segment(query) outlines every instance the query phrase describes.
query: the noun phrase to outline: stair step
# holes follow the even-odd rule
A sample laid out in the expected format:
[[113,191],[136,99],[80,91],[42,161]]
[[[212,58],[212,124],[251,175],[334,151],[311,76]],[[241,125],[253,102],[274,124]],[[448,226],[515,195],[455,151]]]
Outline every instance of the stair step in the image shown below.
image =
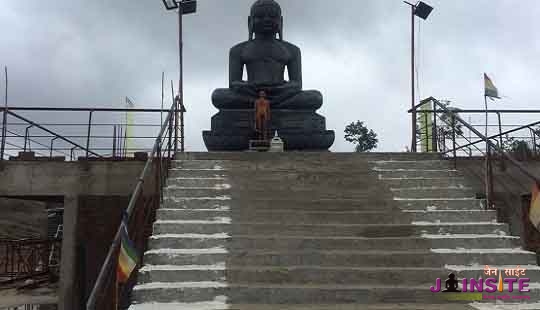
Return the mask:
[[489,222],[496,219],[496,211],[472,210],[411,211],[401,212],[359,211],[306,211],[302,212],[283,210],[241,210],[235,209],[231,210],[225,209],[221,210],[209,209],[158,209],[157,216],[157,220],[210,220],[217,217],[230,216],[233,221],[244,222],[262,222],[267,223],[276,222],[284,224],[290,223],[333,224],[331,223],[342,224],[399,223],[408,224],[414,221],[429,221],[434,222],[438,220],[448,222],[470,221],[471,222]]
[[[297,201],[311,201],[314,199],[324,199],[328,200],[339,199],[363,199],[367,201],[373,197],[373,192],[368,188],[345,190],[338,190],[330,188],[317,191],[310,189],[277,189],[271,188],[242,190],[238,188],[231,188],[229,184],[213,188],[188,188],[172,186],[164,188],[164,197],[213,197],[217,195],[228,195],[238,200],[250,200],[254,198],[259,199],[271,199],[275,201],[288,201],[292,200]],[[377,184],[373,189],[381,187]],[[471,193],[469,197],[475,197]],[[392,198],[389,194],[387,198]],[[458,197],[464,197],[464,194]],[[439,197],[437,194],[435,197]]]
[[404,224],[353,224],[347,225],[339,224],[308,224],[302,223],[290,224],[268,223],[253,223],[235,222],[234,225],[218,222],[220,221],[208,222],[196,221],[192,222],[188,221],[168,222],[159,221],[154,224],[154,234],[182,234],[191,233],[204,234],[227,233],[234,235],[295,235],[308,236],[383,237],[419,236],[422,234],[492,234],[505,235],[508,230],[507,224],[492,223],[488,222],[484,223],[473,223],[468,225],[464,225],[459,223],[418,223],[422,225]]
[[438,210],[484,210],[485,200],[479,199],[470,198],[458,199],[457,198],[451,199],[439,198],[441,199],[432,199],[426,198],[420,199],[404,198],[400,199],[393,198],[399,208],[406,210],[429,210],[433,211]]
[[198,188],[205,187],[222,187],[228,182],[228,178],[224,177],[215,177],[201,178],[193,177],[195,178],[189,177],[180,177],[178,178],[169,178],[167,181],[167,185],[170,186],[194,187]]
[[[255,174],[250,171],[244,173],[240,173],[236,171],[228,171],[224,172],[230,177],[223,179],[234,179],[235,188],[255,188],[259,187],[266,188],[272,188],[275,186],[281,186],[285,184],[291,186],[302,185],[320,189],[328,187],[345,186],[351,187],[364,185],[372,180],[371,175],[376,176],[375,172],[367,171],[370,176],[369,181],[345,169],[333,172],[315,171],[283,171],[268,173],[261,173]],[[181,184],[187,179],[185,178],[169,178],[169,184]]]
[[380,181],[386,183],[392,188],[418,187],[430,187],[434,186],[441,187],[466,187],[467,182],[464,177],[431,177],[427,178],[421,177],[414,178],[386,178],[380,179]]
[[145,263],[151,265],[212,265],[224,262],[234,265],[263,266],[326,266],[359,267],[363,266],[382,267],[440,267],[443,262],[449,265],[469,265],[481,262],[487,265],[531,265],[536,264],[536,256],[530,252],[502,252],[497,251],[489,252],[485,249],[474,252],[457,252],[453,250],[449,253],[438,253],[428,250],[395,251],[352,251],[348,250],[342,251],[322,251],[318,250],[302,251],[288,251],[284,252],[274,251],[254,251],[250,250],[230,252],[223,248],[221,252],[216,250],[183,250],[159,252],[148,251],[145,255]]
[[[166,283],[181,282],[212,281],[225,281],[229,283],[242,283],[297,284],[301,285],[310,284],[337,285],[392,285],[397,283],[414,285],[420,283],[434,283],[437,278],[445,281],[450,273],[454,273],[459,281],[463,279],[470,279],[487,278],[482,267],[475,270],[454,270],[441,267],[397,267],[393,268],[385,267],[329,267],[307,266],[286,266],[280,267],[258,266],[235,266],[223,264],[205,266],[176,266],[164,265],[152,266],[147,265],[142,268],[138,280],[140,284],[156,282]],[[525,273],[532,283],[540,281],[540,271],[538,266],[534,266],[534,270],[527,269]],[[515,265],[507,268],[516,268]]]
[[[301,200],[280,200],[276,198],[286,199],[286,197],[282,197],[264,198],[256,197],[246,200],[228,195],[217,195],[214,197],[200,197],[197,199],[182,197],[169,197],[165,196],[162,204],[162,208],[169,209],[203,209],[220,208],[224,206],[231,208],[240,209],[244,208],[254,210],[265,210],[282,209],[300,211],[311,211],[315,210],[324,211],[366,211],[399,210],[394,201],[388,200],[380,203],[371,201],[368,199],[345,199],[341,198],[331,199],[317,199],[306,197]],[[470,204],[468,209],[472,208]]]
[[270,210],[262,211],[240,210],[234,209],[230,211],[200,210],[202,211],[183,209],[159,209],[157,215],[157,220],[208,220],[217,217],[230,216],[233,221],[244,222],[256,222],[271,223],[292,224],[296,223],[331,224],[367,224],[376,222],[379,223],[410,223],[413,218],[401,212],[389,213],[391,212],[369,211],[331,212],[319,211],[302,212],[283,210]]
[[[294,194],[294,192],[309,192],[318,194],[322,193],[337,198],[335,193],[341,193],[345,196],[356,193],[373,193],[373,191],[377,191],[390,197],[390,193],[380,187],[385,184],[378,182],[371,182],[368,184],[364,182],[350,182],[331,180],[313,181],[293,180],[289,181],[282,179],[274,181],[264,181],[248,176],[245,181],[240,182],[235,178],[212,183],[199,181],[196,186],[190,185],[196,182],[185,182],[186,179],[169,179],[167,183],[170,188],[189,188],[222,189],[228,186],[232,187],[236,196],[250,194],[254,195],[279,192],[286,192],[290,194]],[[177,193],[181,196],[187,194]]]
[[[345,285],[341,286],[315,285],[275,285],[250,283],[246,284],[227,284],[219,282],[210,282],[206,283],[177,283],[172,285],[156,283],[150,286],[141,285],[135,287],[133,294],[134,300],[139,303],[148,302],[174,302],[181,300],[186,303],[193,302],[206,302],[214,300],[218,296],[224,296],[227,303],[235,304],[240,303],[267,304],[303,304],[307,303],[324,304],[354,303],[358,304],[381,303],[412,303],[417,302],[447,304],[443,293],[435,294],[430,292],[428,283],[424,286],[358,286]],[[528,294],[532,299],[540,295],[538,289],[532,289]],[[456,304],[469,304],[471,301],[452,301]],[[523,294],[515,291],[509,296],[519,296]],[[481,293],[477,296],[482,297]]]
[[232,161],[217,159],[219,160],[176,160],[172,161],[172,169],[225,169],[225,167],[233,164]]
[[271,173],[293,171],[309,171],[314,172],[318,171],[327,172],[339,172],[343,171],[358,172],[367,172],[371,171],[371,165],[364,161],[358,160],[341,161],[332,163],[332,165],[328,165],[328,162],[324,160],[300,160],[290,161],[277,159],[262,161],[225,161],[216,164],[212,161],[196,161],[174,162],[171,171],[196,170],[205,170],[210,169],[228,171],[234,171],[234,173],[246,173],[250,172]]
[[177,235],[160,235],[152,237],[149,241],[149,249],[168,248],[212,248],[222,246],[232,251],[239,250],[276,250],[287,251],[316,249],[323,250],[343,250],[350,249],[373,250],[427,249],[439,247],[442,243],[447,248],[495,248],[499,247],[510,248],[516,248],[520,246],[519,238],[493,235],[445,235],[430,236],[433,238],[414,237],[371,238],[353,237],[319,237],[297,236],[249,236],[235,235],[234,238],[228,235],[222,238],[207,238],[203,236]]
[[408,169],[404,168],[400,169],[391,169],[377,168],[377,167],[372,169],[383,179],[390,178],[417,178],[422,177],[422,178],[445,177],[458,177],[460,176],[457,170],[449,169]]
[[497,219],[497,212],[493,210],[488,211],[480,210],[438,210],[434,211],[420,210],[411,210],[404,212],[415,221],[421,221],[434,222],[438,221],[445,222],[489,222]]
[[330,161],[337,162],[346,160],[364,162],[382,160],[394,160],[398,161],[407,160],[435,160],[442,159],[441,154],[435,153],[424,153],[390,152],[380,153],[376,152],[366,153],[341,153],[319,152],[295,152],[273,153],[234,152],[190,152],[188,153],[177,153],[175,158],[179,160],[224,160],[247,161],[252,162],[274,160],[297,161]]
[[221,169],[181,169],[178,168],[174,169],[169,169],[169,179],[182,178],[222,178],[227,177],[228,171]]
[[184,187],[172,186],[165,187],[163,193],[165,197],[205,197],[226,196],[224,195],[230,196],[230,185],[226,184],[222,184],[215,187],[197,188],[188,188]]
[[[132,305],[128,310],[170,310],[187,309],[210,310],[477,310],[477,308],[467,305],[453,303],[449,304],[427,304],[423,303],[405,304],[364,304],[288,304],[271,305],[265,304],[236,304],[232,305],[221,302],[215,302],[194,303],[189,304],[183,303],[154,303],[148,304]],[[501,307],[496,309],[502,310]],[[539,303],[538,309],[540,309]]]
[[452,169],[453,165],[451,161],[445,160],[395,160],[391,161],[385,160],[380,160],[369,162],[373,165],[378,168],[385,169],[427,169]]
[[432,186],[428,187],[422,187],[418,188],[414,187],[398,188],[392,188],[391,190],[394,197],[399,198],[475,198],[475,193],[472,189],[466,188],[433,187]]

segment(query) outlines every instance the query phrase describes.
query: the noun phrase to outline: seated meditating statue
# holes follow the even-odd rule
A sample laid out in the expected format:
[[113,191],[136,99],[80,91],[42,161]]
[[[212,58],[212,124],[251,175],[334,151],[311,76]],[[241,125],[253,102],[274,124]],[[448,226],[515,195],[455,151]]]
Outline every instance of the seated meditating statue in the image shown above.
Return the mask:
[[[249,141],[257,138],[255,103],[263,92],[270,105],[271,117],[268,121],[267,131],[276,132],[283,141],[286,150],[328,150],[335,140],[335,132],[326,129],[326,122],[324,117],[316,113],[323,101],[321,93],[317,91],[302,91],[301,51],[298,47],[283,40],[283,20],[281,8],[275,0],[257,0],[252,6],[249,21],[249,40],[235,46],[230,50],[229,69],[229,88],[215,90],[212,95],[212,103],[220,112],[212,117],[211,130],[203,132],[204,142],[209,151],[240,151],[249,149]],[[247,74],[247,81],[242,80],[245,66]],[[285,80],[285,69],[288,71],[289,81]]]
[[[314,111],[320,108],[322,104],[322,94],[317,91],[302,91],[301,50],[296,46],[283,40],[283,21],[281,9],[278,3],[273,0],[259,0],[252,6],[249,21],[249,27],[250,39],[233,47],[230,51],[229,68],[229,89],[217,89],[212,96],[213,105],[219,109],[247,109],[252,107],[254,102],[258,97],[258,91],[265,91],[273,109],[293,109]],[[247,72],[247,81],[242,81],[244,65]],[[285,67],[288,71],[289,81],[284,81]]]

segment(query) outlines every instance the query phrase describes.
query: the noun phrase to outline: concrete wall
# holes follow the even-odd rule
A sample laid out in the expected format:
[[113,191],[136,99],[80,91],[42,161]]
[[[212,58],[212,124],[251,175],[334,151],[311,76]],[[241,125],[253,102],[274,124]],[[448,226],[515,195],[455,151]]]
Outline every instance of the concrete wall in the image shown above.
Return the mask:
[[0,198],[0,238],[11,239],[23,239],[28,238],[45,239],[47,235],[47,220],[46,203],[40,201],[2,198]]
[[62,196],[74,194],[91,195],[102,195],[107,196],[124,195],[132,191],[144,166],[145,162],[141,161],[119,162],[110,161],[106,162],[80,162],[5,161],[0,163],[0,197],[5,196]]
[[75,271],[76,285],[80,293],[79,300],[81,304],[81,309],[84,309],[84,303],[90,294],[113,239],[121,219],[122,213],[128,205],[129,197],[125,196],[106,197],[102,196],[79,196],[79,207],[77,231],[78,238],[76,246],[77,258],[77,267]]
[[[533,185],[533,181],[527,177],[513,165],[508,162],[494,161],[493,166],[494,194],[494,199],[495,205],[498,211],[498,216],[500,221],[509,223],[512,234],[517,236],[521,236],[523,227],[522,214],[522,195],[530,193]],[[484,179],[485,169],[485,161],[481,158],[473,158],[469,159],[459,159],[457,167],[467,178],[471,186],[479,193],[483,194],[485,191]],[[536,175],[540,178],[540,160],[520,161],[530,172]]]
[[[59,196],[64,208],[61,279],[59,287],[59,309],[73,310],[83,309],[120,222],[122,212],[128,205],[130,195],[133,191],[146,162],[142,161],[103,161],[88,162],[20,161],[2,161],[0,165],[0,197],[21,197],[44,201],[57,201]],[[144,194],[149,195],[155,191],[155,178],[148,178],[144,184]]]

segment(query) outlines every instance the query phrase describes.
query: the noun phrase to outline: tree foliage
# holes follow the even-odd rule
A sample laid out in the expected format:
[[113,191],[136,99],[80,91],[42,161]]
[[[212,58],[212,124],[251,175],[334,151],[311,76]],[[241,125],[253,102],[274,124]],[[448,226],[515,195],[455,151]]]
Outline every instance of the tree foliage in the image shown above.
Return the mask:
[[374,131],[366,127],[363,122],[359,121],[350,124],[346,126],[345,131],[345,140],[354,144],[355,146],[356,152],[367,152],[377,147],[378,140],[377,135]]
[[519,160],[525,160],[533,156],[533,151],[530,146],[526,141],[507,136],[503,142],[503,150],[509,153],[515,157]]
[[[438,117],[436,130],[435,134],[437,138],[438,148],[440,151],[444,151],[447,149],[446,144],[446,140],[452,140],[454,133],[454,129],[456,137],[464,136],[463,125],[454,118],[453,115],[459,116],[460,109],[450,106],[451,101],[445,100],[441,100],[442,105],[450,112],[444,112],[436,114]],[[421,139],[422,130],[417,123],[417,139]]]

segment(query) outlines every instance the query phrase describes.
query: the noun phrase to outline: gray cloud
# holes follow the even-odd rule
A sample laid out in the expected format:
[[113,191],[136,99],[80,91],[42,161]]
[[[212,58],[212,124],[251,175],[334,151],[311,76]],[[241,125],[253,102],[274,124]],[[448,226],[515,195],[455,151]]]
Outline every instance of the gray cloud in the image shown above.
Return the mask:
[[[126,94],[135,100],[139,107],[156,108],[160,105],[161,72],[165,70],[168,80],[177,78],[177,21],[174,12],[166,12],[160,1],[107,0],[91,1],[29,1],[3,0],[0,12],[0,63],[8,66],[10,71],[10,104],[14,106],[78,106],[121,107]],[[354,147],[344,141],[342,132],[346,124],[359,119],[379,133],[381,151],[399,151],[409,144],[409,118],[406,111],[410,105],[409,92],[409,41],[410,17],[408,8],[399,0],[347,0],[333,1],[311,0],[281,0],[285,17],[285,38],[301,47],[303,52],[305,88],[322,90],[326,100],[321,111],[327,118],[328,126],[336,131],[337,137],[333,151],[350,151]],[[483,108],[482,73],[486,72],[491,75],[502,93],[509,97],[495,105],[501,108],[536,108],[535,98],[539,95],[540,41],[536,30],[540,28],[540,3],[536,1],[486,0],[430,0],[435,10],[428,21],[418,21],[420,28],[419,47],[420,97],[434,96],[452,100],[456,106],[464,108]],[[227,85],[228,48],[247,38],[247,17],[252,0],[200,0],[198,14],[185,16],[185,101],[189,111],[186,118],[187,145],[189,150],[204,150],[200,131],[210,128],[210,118],[216,111],[210,103],[211,90]],[[49,120],[50,115],[35,116]]]

